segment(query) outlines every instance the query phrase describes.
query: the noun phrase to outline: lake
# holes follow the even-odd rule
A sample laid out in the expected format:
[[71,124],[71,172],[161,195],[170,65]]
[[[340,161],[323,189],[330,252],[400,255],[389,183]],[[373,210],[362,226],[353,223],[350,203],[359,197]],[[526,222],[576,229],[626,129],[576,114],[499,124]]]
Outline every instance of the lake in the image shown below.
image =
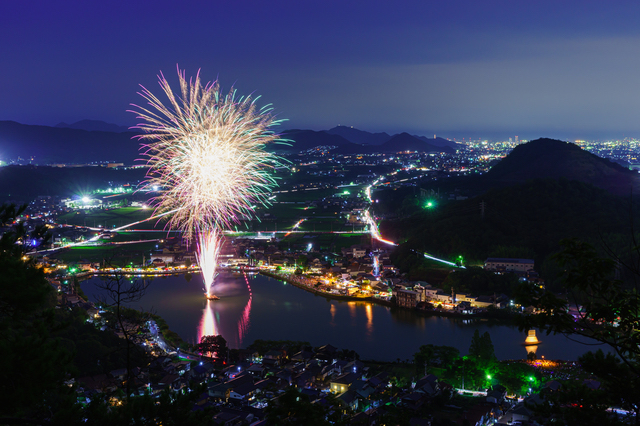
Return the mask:
[[[504,321],[472,319],[465,320],[421,315],[411,312],[363,302],[349,302],[326,299],[275,279],[259,275],[235,276],[224,271],[216,279],[213,291],[221,300],[208,301],[204,298],[203,283],[200,275],[193,275],[189,282],[183,274],[150,279],[145,296],[129,307],[153,311],[165,319],[170,328],[188,342],[197,343],[202,335],[221,334],[232,348],[246,347],[257,339],[309,341],[312,346],[320,346],[329,343],[341,349],[353,349],[364,359],[390,361],[411,359],[423,344],[446,345],[458,348],[463,355],[467,353],[475,330],[490,333],[498,359],[521,359],[527,356],[523,345],[526,335]],[[539,344],[536,355],[551,359],[573,360],[589,350],[596,350],[599,346],[586,346],[559,335],[547,336],[538,331]],[[83,291],[93,300],[103,292],[95,285],[105,277],[94,277],[81,283]]]

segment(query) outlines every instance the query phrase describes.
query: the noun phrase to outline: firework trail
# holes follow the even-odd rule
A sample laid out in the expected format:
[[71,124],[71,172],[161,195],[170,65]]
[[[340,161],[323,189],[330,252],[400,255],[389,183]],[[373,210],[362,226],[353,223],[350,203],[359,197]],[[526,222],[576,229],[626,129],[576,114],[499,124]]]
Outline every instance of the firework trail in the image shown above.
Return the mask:
[[211,289],[216,273],[217,260],[221,245],[221,239],[217,230],[214,229],[210,231],[201,231],[198,237],[198,243],[196,256],[198,263],[200,266],[205,285],[206,295],[211,296]]
[[[146,106],[133,105],[140,122],[136,127],[144,132],[139,136],[149,169],[144,184],[145,188],[161,187],[163,192],[151,201],[155,209],[154,214],[173,213],[167,223],[166,228],[181,230],[187,239],[200,234],[198,261],[205,274],[205,283],[210,275],[205,269],[210,270],[215,263],[217,251],[212,246],[219,247],[221,231],[255,216],[253,210],[256,205],[269,205],[269,195],[277,183],[272,173],[276,167],[284,165],[280,157],[265,150],[267,144],[281,142],[278,135],[270,129],[283,121],[274,119],[270,105],[260,108],[256,105],[257,98],[237,96],[233,87],[228,94],[223,94],[217,81],[203,84],[198,73],[194,79],[187,80],[185,72],[178,69],[180,92],[176,95],[164,75],[159,74],[159,83],[167,99],[166,104],[144,87],[139,93],[146,101]],[[213,242],[212,231],[218,240]]]

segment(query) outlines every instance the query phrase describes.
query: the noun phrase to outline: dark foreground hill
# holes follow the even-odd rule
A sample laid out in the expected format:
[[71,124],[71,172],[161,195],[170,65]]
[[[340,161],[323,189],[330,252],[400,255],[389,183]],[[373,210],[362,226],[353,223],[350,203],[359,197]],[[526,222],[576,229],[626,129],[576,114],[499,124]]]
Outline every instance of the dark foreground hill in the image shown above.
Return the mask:
[[632,192],[640,192],[640,175],[606,159],[601,158],[584,150],[575,144],[549,139],[538,139],[528,143],[517,146],[509,155],[497,164],[485,175],[485,179],[490,186],[503,186],[526,182],[531,179],[546,178],[563,178],[588,183],[618,195],[628,195]]
[[[578,238],[602,248],[606,246],[621,253],[629,252],[632,224],[640,222],[640,205],[631,194],[640,188],[639,175],[619,165],[585,151],[576,145],[551,139],[539,139],[519,146],[483,176],[434,183],[444,194],[454,190],[468,194],[482,194],[463,201],[440,202],[437,210],[421,211],[409,219],[387,224],[388,236],[407,241],[396,253],[398,262],[407,269],[415,269],[418,265],[408,250],[412,248],[451,258],[461,255],[468,259],[482,261],[488,257],[522,257],[535,259],[537,269],[551,279],[555,276],[554,265],[548,257],[560,248],[560,240],[567,238]],[[402,204],[405,208],[410,203],[405,200]]]

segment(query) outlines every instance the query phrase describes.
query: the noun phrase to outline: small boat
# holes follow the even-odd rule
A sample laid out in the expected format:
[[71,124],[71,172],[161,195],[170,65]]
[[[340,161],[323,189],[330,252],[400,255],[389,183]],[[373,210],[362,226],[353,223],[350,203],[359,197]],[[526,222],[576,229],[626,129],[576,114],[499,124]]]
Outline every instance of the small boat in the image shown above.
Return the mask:
[[219,300],[219,297],[213,294],[209,294],[205,293],[205,298],[208,300]]

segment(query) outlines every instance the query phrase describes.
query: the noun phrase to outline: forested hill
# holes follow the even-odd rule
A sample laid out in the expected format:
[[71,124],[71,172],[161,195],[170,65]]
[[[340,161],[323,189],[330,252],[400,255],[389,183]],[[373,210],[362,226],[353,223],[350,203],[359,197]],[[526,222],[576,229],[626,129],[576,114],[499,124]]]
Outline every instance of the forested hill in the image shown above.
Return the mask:
[[[481,196],[466,200],[444,204],[434,210],[424,211],[400,223],[390,223],[383,230],[384,235],[406,241],[398,251],[399,265],[407,271],[416,266],[415,255],[405,255],[415,248],[448,259],[462,254],[465,259],[481,261],[488,257],[509,257],[532,258],[536,260],[536,269],[550,278],[554,275],[552,262],[548,262],[548,256],[559,249],[561,240],[565,238],[577,238],[601,247],[605,244],[622,252],[630,250],[632,221],[640,221],[640,203],[628,197],[617,196],[588,184],[562,178],[558,179],[538,179],[510,187],[493,189]],[[484,217],[480,208],[484,201]],[[405,264],[402,259],[408,259]]]
[[575,144],[549,139],[539,139],[517,146],[509,155],[493,167],[483,178],[487,187],[511,185],[538,178],[563,178],[585,182],[619,195],[628,195],[632,192],[640,192],[640,176],[636,173],[624,168],[618,164],[599,157],[584,150]]

